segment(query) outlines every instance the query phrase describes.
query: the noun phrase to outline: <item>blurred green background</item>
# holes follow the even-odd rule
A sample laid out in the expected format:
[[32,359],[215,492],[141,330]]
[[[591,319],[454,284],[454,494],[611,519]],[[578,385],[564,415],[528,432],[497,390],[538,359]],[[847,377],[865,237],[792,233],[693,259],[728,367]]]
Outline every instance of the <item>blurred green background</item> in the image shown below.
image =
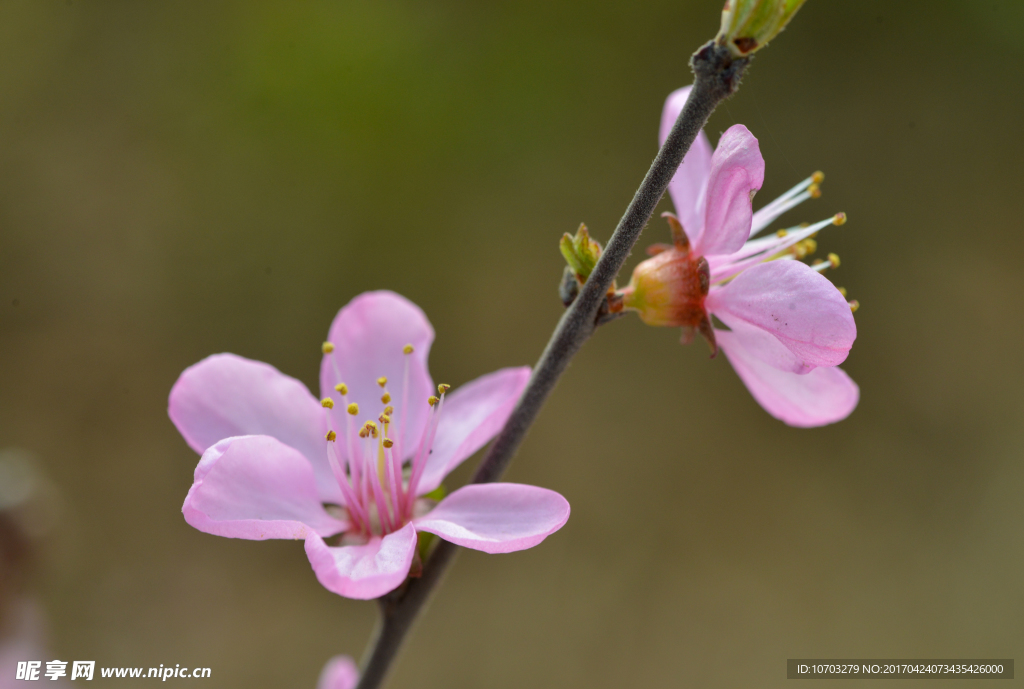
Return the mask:
[[[423,306],[438,332],[430,364],[435,379],[457,385],[500,366],[534,363],[560,314],[558,237],[583,222],[605,241],[653,158],[662,103],[669,92],[690,82],[687,56],[716,32],[721,2],[338,0],[155,3],[67,0],[3,0],[0,9],[0,445],[31,451],[60,494],[59,525],[42,544],[26,586],[49,616],[51,659],[95,659],[100,666],[207,665],[215,687],[311,687],[331,654],[360,655],[374,623],[375,605],[340,598],[319,587],[298,542],[244,542],[205,535],[186,526],[179,512],[197,460],[165,415],[167,395],[179,372],[210,353],[228,351],[270,363],[316,388],[320,344],[337,309],[362,290],[392,288]],[[759,138],[768,173],[758,206],[818,169],[827,172],[823,196],[784,217],[789,224],[846,211],[851,221],[820,236],[820,250],[839,252],[844,264],[829,276],[861,302],[858,339],[845,368],[862,387],[861,406],[842,424],[815,430],[789,429],[760,410],[723,358],[709,362],[705,345],[679,346],[677,331],[644,327],[632,317],[602,329],[573,362],[506,477],[563,492],[574,509],[567,526],[536,549],[502,557],[464,551],[407,645],[390,687],[783,687],[789,657],[1024,657],[1024,464],[1022,175],[1024,103],[1024,3],[1014,0],[966,2],[810,0],[786,32],[756,58],[738,95],[714,113],[710,137],[741,121]],[[666,240],[667,228],[655,218],[640,245]],[[454,478],[464,482],[474,458]]]

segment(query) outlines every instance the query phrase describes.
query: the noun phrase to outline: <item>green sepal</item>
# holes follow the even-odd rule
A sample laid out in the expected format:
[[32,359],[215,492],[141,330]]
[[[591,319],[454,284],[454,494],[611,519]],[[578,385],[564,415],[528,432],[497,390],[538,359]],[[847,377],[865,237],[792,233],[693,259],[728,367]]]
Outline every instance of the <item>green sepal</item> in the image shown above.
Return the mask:
[[424,531],[417,531],[417,553],[421,562],[423,563],[427,562],[428,556],[432,547],[437,539],[436,535],[432,533]]
[[438,502],[447,496],[447,492],[443,484],[442,484],[430,492],[421,496],[420,497],[436,501]]
[[[427,562],[427,557],[437,538],[434,534],[420,530],[417,534],[417,553],[421,562]],[[429,492],[419,497],[438,502],[446,497],[447,492],[443,484]]]

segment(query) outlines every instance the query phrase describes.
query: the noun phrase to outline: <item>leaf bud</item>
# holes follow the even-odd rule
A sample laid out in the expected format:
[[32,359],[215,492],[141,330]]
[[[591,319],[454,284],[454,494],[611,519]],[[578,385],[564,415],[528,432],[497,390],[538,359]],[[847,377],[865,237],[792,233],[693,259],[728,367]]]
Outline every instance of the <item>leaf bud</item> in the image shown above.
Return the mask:
[[582,223],[574,236],[566,232],[561,239],[559,247],[562,254],[570,268],[575,274],[580,283],[585,282],[594,268],[601,255],[602,249],[600,243],[590,238],[589,231]]
[[727,46],[733,56],[739,58],[748,56],[763,47],[783,29],[806,0],[726,0],[722,13],[721,28],[716,40],[719,45]]

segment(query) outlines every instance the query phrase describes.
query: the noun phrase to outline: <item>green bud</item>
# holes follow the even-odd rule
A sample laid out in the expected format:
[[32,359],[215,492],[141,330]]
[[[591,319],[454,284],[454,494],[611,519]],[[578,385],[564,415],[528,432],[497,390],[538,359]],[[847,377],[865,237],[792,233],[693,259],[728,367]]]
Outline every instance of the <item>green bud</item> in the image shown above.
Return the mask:
[[721,28],[717,38],[718,44],[727,46],[735,57],[744,57],[763,47],[783,29],[806,0],[726,0],[722,15]]
[[596,241],[590,238],[589,232],[585,225],[581,224],[574,237],[566,232],[560,240],[560,250],[568,265],[580,281],[584,282],[589,276],[601,255],[601,245]]

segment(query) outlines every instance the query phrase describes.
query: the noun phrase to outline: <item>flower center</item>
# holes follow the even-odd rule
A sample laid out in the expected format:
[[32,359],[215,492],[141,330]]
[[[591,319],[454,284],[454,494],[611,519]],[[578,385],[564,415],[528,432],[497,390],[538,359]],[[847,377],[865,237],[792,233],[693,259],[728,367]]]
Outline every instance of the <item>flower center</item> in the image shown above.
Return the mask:
[[386,535],[400,529],[412,518],[418,484],[432,447],[448,385],[438,385],[438,397],[429,396],[430,416],[413,454],[400,446],[400,439],[404,438],[408,406],[409,357],[414,351],[412,345],[405,345],[402,399],[397,415],[388,386],[388,377],[382,376],[375,380],[381,391],[379,413],[357,425],[361,414],[371,410],[361,410],[359,404],[349,400],[349,387],[343,382],[333,354],[334,344],[325,342],[322,351],[331,357],[337,382],[335,390],[341,398],[344,411],[344,429],[335,430],[334,399],[329,397],[322,400],[327,420],[327,458],[342,494],[352,526],[350,533],[363,538]]

